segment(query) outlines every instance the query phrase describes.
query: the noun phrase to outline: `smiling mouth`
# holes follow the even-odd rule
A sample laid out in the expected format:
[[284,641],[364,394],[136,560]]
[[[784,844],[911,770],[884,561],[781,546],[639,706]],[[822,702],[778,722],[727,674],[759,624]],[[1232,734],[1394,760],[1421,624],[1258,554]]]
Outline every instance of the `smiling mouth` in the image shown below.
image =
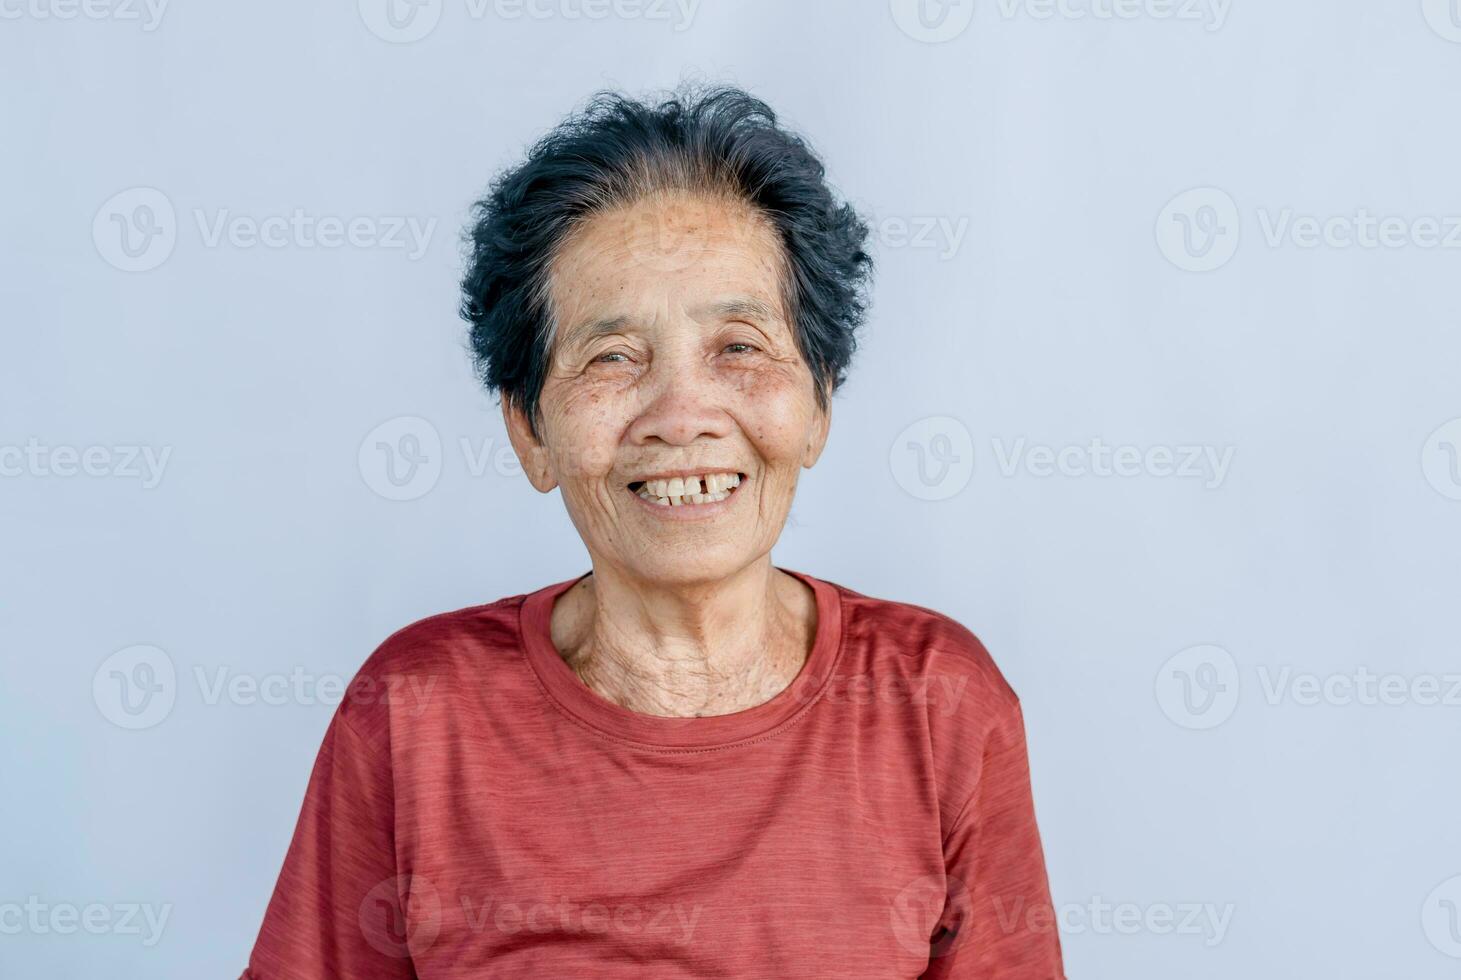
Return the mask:
[[629,491],[653,504],[669,507],[717,503],[730,497],[745,478],[745,474],[734,472],[713,472],[702,475],[630,482],[626,487]]

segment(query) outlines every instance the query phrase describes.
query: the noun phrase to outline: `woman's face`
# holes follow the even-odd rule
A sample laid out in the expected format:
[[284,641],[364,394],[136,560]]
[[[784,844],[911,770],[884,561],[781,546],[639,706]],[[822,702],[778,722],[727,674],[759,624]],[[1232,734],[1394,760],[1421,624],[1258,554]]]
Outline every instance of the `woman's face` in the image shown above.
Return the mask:
[[766,554],[778,538],[791,506],[800,468],[813,466],[825,443],[829,419],[817,404],[812,373],[798,350],[782,299],[782,252],[774,229],[740,205],[678,192],[598,214],[576,230],[552,266],[551,299],[557,327],[549,374],[540,397],[540,443],[515,407],[503,403],[510,435],[532,483],[544,493],[558,485],[571,518],[596,562],[607,562],[636,577],[669,585],[721,579]]

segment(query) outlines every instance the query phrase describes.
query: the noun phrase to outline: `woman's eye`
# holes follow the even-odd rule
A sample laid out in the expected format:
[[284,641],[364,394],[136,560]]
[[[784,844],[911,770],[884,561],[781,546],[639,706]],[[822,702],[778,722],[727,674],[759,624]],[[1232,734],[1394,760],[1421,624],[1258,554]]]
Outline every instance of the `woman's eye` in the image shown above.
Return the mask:
[[752,344],[736,342],[727,345],[725,350],[735,353],[743,353],[755,350],[756,349]]
[[603,362],[611,358],[620,358],[627,361],[627,356],[622,352],[616,351],[612,351],[601,355],[595,359],[596,361]]

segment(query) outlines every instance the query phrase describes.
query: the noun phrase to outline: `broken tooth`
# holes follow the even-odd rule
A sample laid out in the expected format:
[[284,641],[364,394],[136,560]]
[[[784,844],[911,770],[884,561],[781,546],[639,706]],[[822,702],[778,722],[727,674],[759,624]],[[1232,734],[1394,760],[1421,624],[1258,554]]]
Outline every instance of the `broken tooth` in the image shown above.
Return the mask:
[[650,502],[663,506],[678,506],[713,503],[726,499],[732,490],[741,482],[738,474],[732,473],[712,473],[696,476],[640,481],[640,486],[636,493]]

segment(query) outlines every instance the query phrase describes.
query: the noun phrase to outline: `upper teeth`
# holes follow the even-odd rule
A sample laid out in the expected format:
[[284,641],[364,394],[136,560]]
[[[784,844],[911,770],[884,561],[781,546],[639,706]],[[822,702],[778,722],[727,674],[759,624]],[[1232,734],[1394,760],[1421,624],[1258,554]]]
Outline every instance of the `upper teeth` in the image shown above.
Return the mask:
[[676,506],[686,503],[706,503],[722,500],[729,496],[730,490],[739,484],[740,478],[736,472],[724,473],[711,473],[703,475],[644,481],[638,492],[640,496],[665,505]]

